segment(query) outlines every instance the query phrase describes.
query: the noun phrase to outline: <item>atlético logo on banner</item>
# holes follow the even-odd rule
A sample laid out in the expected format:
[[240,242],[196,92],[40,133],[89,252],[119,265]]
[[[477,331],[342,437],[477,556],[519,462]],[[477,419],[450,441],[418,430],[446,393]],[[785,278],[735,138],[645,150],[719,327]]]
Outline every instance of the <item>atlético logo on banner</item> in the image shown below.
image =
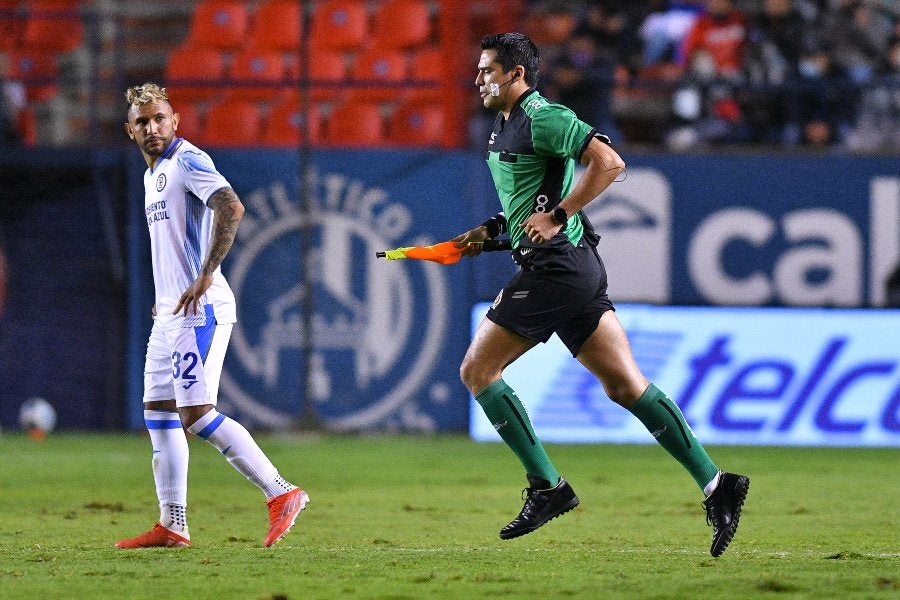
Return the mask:
[[[224,272],[236,296],[238,312],[222,376],[220,397],[230,409],[240,410],[242,421],[276,429],[290,426],[301,414],[302,389],[308,388],[317,418],[330,430],[355,430],[373,428],[434,429],[424,403],[445,403],[451,394],[449,383],[435,380],[434,371],[443,355],[449,320],[448,280],[442,265],[421,261],[406,261],[389,264],[375,259],[375,251],[391,247],[435,242],[414,236],[412,215],[406,206],[382,198],[377,215],[349,196],[385,194],[382,189],[369,189],[338,174],[325,174],[315,180],[328,180],[332,192],[336,183],[342,185],[348,201],[317,200],[305,223],[297,199],[291,198],[281,182],[242,197],[246,210]],[[301,248],[306,248],[305,265],[312,278],[309,286],[302,283]],[[310,340],[309,359],[304,361],[304,342]],[[300,243],[305,230],[310,239]]]

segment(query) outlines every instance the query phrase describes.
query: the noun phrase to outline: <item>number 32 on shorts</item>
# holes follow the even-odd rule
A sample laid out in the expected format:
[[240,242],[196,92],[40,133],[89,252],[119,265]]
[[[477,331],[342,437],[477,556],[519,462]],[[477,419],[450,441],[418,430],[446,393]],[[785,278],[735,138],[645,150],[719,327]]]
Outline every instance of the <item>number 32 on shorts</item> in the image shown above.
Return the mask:
[[178,352],[173,352],[172,356],[173,368],[173,378],[176,380],[180,379],[184,382],[181,384],[184,389],[188,389],[197,382],[197,377],[192,372],[198,361],[198,357],[196,353],[192,352],[186,352],[183,356]]

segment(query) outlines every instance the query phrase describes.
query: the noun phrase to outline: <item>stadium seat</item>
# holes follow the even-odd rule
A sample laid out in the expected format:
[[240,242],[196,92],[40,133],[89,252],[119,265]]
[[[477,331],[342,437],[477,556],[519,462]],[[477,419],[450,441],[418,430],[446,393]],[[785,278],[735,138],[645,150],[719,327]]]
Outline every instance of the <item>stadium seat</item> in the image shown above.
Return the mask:
[[70,51],[82,44],[84,32],[82,20],[78,10],[78,3],[55,0],[32,1],[27,4],[27,15],[21,37],[21,47],[25,49],[60,53]]
[[202,122],[197,105],[189,102],[179,102],[173,96],[172,101],[174,111],[178,113],[180,117],[177,132],[177,136],[186,138],[190,141],[200,143],[200,137],[202,134]]
[[169,55],[164,73],[166,84],[174,101],[200,101],[210,99],[222,95],[225,75],[225,62],[222,53],[214,49],[189,46],[183,46],[172,51]]
[[[344,83],[347,76],[347,62],[343,52],[309,47],[310,54],[307,61],[308,69],[308,83],[311,87],[311,95],[314,100],[336,102],[342,98],[346,87]],[[300,67],[301,63],[298,55],[292,55],[288,60],[288,74],[291,80],[298,85],[302,84],[299,80],[302,74]]]
[[354,101],[389,101],[397,98],[401,91],[403,83],[408,82],[408,73],[406,57],[402,51],[378,48],[373,48],[358,56],[355,64],[351,70],[351,78],[353,85],[353,90],[350,96]]
[[383,48],[398,48],[407,49],[427,44],[431,39],[432,32],[431,25],[431,18],[428,6],[421,0],[394,0],[384,4],[376,11],[373,21],[373,29],[374,45]]
[[286,148],[291,148],[299,146],[304,128],[307,136],[306,141],[313,144],[320,142],[321,114],[317,104],[310,104],[308,111],[302,112],[299,98],[297,94],[291,94],[285,96],[272,106],[264,127],[261,142],[267,146]]
[[46,101],[58,94],[58,80],[59,72],[55,54],[47,52],[22,50],[9,53],[9,78],[25,83],[27,99],[31,102],[41,102]]
[[441,80],[441,75],[445,70],[443,52],[436,48],[425,48],[412,53],[409,62],[409,85],[402,90],[400,96],[402,101],[406,103],[416,102],[421,103],[433,103],[438,102],[442,99]]
[[232,97],[249,100],[259,100],[272,99],[280,87],[287,84],[284,61],[280,52],[262,50],[252,47],[242,51],[235,56],[230,71]]
[[20,44],[20,39],[25,25],[24,12],[21,7],[21,3],[17,1],[0,0],[0,51],[7,51],[16,49]]
[[226,100],[212,106],[207,113],[203,128],[202,143],[210,146],[223,147],[244,147],[255,146],[260,143],[261,126],[262,121],[259,109],[254,103],[238,100]]
[[431,105],[417,103],[401,105],[388,120],[386,142],[392,145],[405,146],[439,146],[443,140],[444,132],[444,110],[438,105]]
[[269,0],[258,7],[253,17],[253,22],[250,35],[250,45],[258,49],[295,53],[299,49],[303,28],[303,15],[299,0]]
[[248,14],[243,2],[228,0],[206,0],[197,6],[192,17],[187,39],[189,45],[225,50],[235,50],[241,47],[247,39],[248,27]]
[[531,11],[525,19],[524,31],[529,32],[531,38],[539,47],[548,46],[559,46],[565,44],[571,36],[577,24],[576,14],[562,5],[561,6]]
[[330,0],[321,4],[317,5],[312,15],[311,32],[311,46],[322,48],[346,50],[361,48],[367,41],[368,31],[368,18],[366,6],[364,0]]
[[323,142],[327,146],[346,147],[375,146],[383,143],[383,122],[380,107],[375,104],[367,103],[349,102],[336,107],[328,117],[324,131]]

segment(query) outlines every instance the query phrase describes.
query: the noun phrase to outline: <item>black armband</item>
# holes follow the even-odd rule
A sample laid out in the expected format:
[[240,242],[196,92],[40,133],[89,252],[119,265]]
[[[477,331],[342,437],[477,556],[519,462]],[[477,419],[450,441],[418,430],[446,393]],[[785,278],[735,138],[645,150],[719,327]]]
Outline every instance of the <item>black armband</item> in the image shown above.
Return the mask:
[[499,235],[507,231],[507,222],[504,213],[500,212],[487,220],[480,225],[487,228],[489,237],[491,238],[495,238]]

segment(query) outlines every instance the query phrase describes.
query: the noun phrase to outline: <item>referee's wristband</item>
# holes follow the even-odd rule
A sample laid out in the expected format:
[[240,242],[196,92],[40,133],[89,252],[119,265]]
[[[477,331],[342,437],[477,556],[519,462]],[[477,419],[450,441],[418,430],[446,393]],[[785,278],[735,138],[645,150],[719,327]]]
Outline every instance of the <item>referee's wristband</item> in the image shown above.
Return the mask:
[[493,216],[480,225],[483,226],[487,229],[489,237],[494,238],[506,231],[506,221],[504,213],[499,213]]

